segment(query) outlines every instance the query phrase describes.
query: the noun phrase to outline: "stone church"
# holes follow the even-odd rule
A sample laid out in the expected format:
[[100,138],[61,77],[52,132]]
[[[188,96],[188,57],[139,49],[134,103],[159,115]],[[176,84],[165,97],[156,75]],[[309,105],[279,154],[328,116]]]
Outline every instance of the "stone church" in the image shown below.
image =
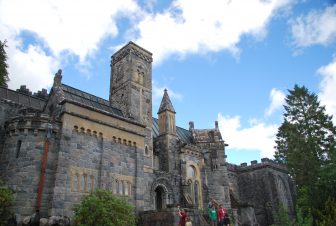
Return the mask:
[[131,41],[112,56],[111,67],[109,101],[62,83],[62,70],[55,74],[53,86],[48,94],[46,89],[33,94],[24,86],[15,91],[0,86],[0,177],[15,194],[14,211],[19,215],[24,216],[31,215],[38,208],[42,216],[73,216],[73,206],[94,188],[106,189],[125,199],[134,206],[139,218],[138,225],[178,225],[177,206],[185,207],[193,220],[193,225],[207,225],[204,217],[210,197],[229,209],[234,225],[269,225],[273,223],[276,210],[280,204],[286,207],[292,215],[294,211],[294,188],[285,166],[276,164],[271,160],[264,158],[260,163],[253,161],[249,164],[234,165],[226,162],[225,148],[227,145],[222,137],[216,121],[213,128],[197,129],[191,120],[188,129],[178,127],[175,122],[175,116],[178,112],[174,108],[166,89],[156,118],[152,116],[152,54]]

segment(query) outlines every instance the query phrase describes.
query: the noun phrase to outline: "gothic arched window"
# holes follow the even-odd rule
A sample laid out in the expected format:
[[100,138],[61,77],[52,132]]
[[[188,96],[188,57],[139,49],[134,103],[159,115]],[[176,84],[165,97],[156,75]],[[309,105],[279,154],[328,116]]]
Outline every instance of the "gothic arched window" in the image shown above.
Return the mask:
[[78,175],[74,175],[73,178],[73,191],[78,191]]
[[124,190],[123,181],[119,181],[119,194],[121,194],[121,196],[124,192]]
[[194,166],[190,165],[189,167],[188,165],[187,172],[187,177],[191,178],[195,178],[196,176],[196,170]]

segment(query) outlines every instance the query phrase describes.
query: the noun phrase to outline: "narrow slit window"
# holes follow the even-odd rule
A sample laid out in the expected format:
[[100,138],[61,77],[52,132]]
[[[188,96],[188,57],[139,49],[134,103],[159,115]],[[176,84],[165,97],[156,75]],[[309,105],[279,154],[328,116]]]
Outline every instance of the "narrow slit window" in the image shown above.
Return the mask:
[[18,140],[16,150],[16,158],[19,158],[20,154],[20,153],[22,142],[21,140]]

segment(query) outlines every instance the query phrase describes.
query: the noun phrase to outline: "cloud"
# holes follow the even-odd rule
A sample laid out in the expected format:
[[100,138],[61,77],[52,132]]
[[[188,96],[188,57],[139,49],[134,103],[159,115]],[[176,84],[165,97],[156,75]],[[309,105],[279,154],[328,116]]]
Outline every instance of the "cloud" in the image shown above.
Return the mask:
[[251,35],[260,40],[266,35],[266,27],[269,22],[279,10],[291,5],[293,1],[287,0],[270,0],[266,1],[252,0],[247,1],[243,0],[227,1],[218,0],[208,1],[204,0],[200,1],[177,0],[173,2],[167,10],[161,13],[153,14],[148,14],[140,22],[135,25],[134,31],[136,31],[137,43],[145,48],[153,51],[154,62],[158,63],[168,56],[175,55],[183,58],[186,54],[195,53],[217,52],[223,50],[227,50],[235,55],[240,53],[237,45],[243,35]]
[[1,23],[16,30],[18,32],[27,30],[34,33],[45,42],[52,51],[54,55],[58,55],[64,51],[68,51],[79,56],[82,62],[88,54],[96,50],[99,43],[104,37],[109,35],[115,37],[118,33],[116,22],[117,18],[122,15],[130,15],[135,14],[138,9],[137,4],[131,0],[125,0],[121,1],[117,0],[103,0],[98,2],[93,0],[71,1],[62,0],[58,1],[30,0],[32,1],[9,0],[0,2],[0,19]]
[[220,113],[219,112],[218,117],[219,128],[225,141],[229,144],[229,148],[235,149],[246,150],[260,150],[261,154],[261,157],[267,157],[272,158],[274,154],[275,138],[278,129],[278,125],[273,124],[269,125],[259,121],[253,120],[248,128],[241,128],[240,117],[238,116],[225,116]]
[[318,69],[318,73],[322,76],[322,80],[320,83],[320,90],[319,97],[321,101],[321,105],[322,104],[326,106],[326,111],[329,115],[333,115],[333,121],[335,125],[336,123],[336,94],[335,90],[336,84],[336,58],[335,56],[331,63]]
[[327,7],[322,11],[313,10],[306,15],[303,15],[290,22],[291,26],[291,29],[293,37],[293,44],[297,47],[308,47],[316,44],[327,45],[331,43],[335,40],[336,36],[336,3],[335,5]]
[[166,89],[168,90],[168,94],[171,99],[171,101],[176,100],[181,101],[183,98],[181,94],[176,92],[172,90],[166,86],[160,86],[153,82],[152,87],[152,91],[153,103],[159,105],[162,99],[164,93],[164,89]]
[[273,114],[274,112],[280,108],[282,108],[285,102],[285,96],[286,96],[282,91],[278,90],[275,88],[273,88],[270,93],[271,102],[270,106],[266,109],[265,114],[267,117]]
[[53,75],[59,67],[60,62],[54,56],[49,56],[42,50],[40,46],[36,45],[29,45],[23,51],[23,42],[17,35],[14,30],[0,24],[0,30],[2,31],[0,35],[0,39],[3,40],[7,39],[7,48],[5,49],[8,57],[7,62],[8,66],[9,78],[10,80],[8,84],[9,88],[14,89],[14,90],[20,87],[20,85],[26,85],[31,91],[35,92],[44,88],[51,87],[53,80]]
[[98,3],[94,0],[72,1],[52,1],[34,0],[30,1],[8,0],[0,1],[0,36],[1,40],[8,40],[8,44],[7,52],[10,77],[9,88],[16,89],[22,84],[26,84],[33,92],[44,88],[51,87],[53,75],[58,69],[61,62],[66,64],[67,59],[70,55],[78,56],[81,64],[80,70],[85,69],[91,65],[86,60],[89,55],[97,50],[100,42],[104,37],[109,36],[115,37],[118,33],[116,22],[117,19],[123,16],[134,17],[138,11],[138,5],[132,0],[119,1],[117,0],[103,0]]

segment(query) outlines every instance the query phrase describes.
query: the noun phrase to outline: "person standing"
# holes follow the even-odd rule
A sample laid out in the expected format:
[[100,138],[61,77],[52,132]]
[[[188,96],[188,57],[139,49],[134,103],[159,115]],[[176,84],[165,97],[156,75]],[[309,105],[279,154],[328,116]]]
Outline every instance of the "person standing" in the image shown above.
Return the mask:
[[188,226],[192,226],[192,224],[191,220],[189,216],[187,216],[186,219],[186,224],[184,225]]
[[180,220],[179,222],[179,226],[186,226],[186,221],[187,215],[184,209],[182,209],[184,208],[180,209],[180,206],[178,206],[178,212]]
[[208,209],[208,214],[210,221],[210,225],[212,226],[216,226],[217,218],[217,212],[215,206],[212,206],[212,207]]
[[227,212],[224,216],[224,226],[230,226],[230,219],[228,214]]
[[224,205],[220,204],[218,210],[217,210],[218,226],[224,226],[224,219],[226,212],[227,214],[227,209],[222,206]]

